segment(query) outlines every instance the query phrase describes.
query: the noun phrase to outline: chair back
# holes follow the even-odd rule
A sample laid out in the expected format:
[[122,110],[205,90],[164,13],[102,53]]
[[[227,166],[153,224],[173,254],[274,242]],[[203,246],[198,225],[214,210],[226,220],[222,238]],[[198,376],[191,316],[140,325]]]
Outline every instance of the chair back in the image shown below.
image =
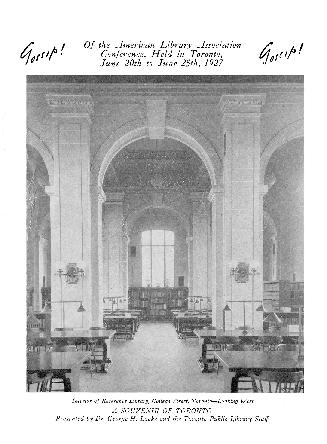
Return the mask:
[[255,375],[251,375],[253,382],[253,387],[255,392],[259,392],[264,393],[264,392],[273,393],[271,392],[280,393],[295,393],[304,391],[304,376],[302,371],[291,372],[275,371],[263,371],[259,376]]

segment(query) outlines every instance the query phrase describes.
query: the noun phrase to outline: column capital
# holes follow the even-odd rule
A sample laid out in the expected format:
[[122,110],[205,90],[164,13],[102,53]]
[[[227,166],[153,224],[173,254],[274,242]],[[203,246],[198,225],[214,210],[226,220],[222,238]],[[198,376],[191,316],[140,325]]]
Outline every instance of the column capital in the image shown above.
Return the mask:
[[213,187],[208,194],[208,199],[211,203],[214,202],[218,194],[222,194],[224,191],[224,189],[222,185],[218,185],[214,187]]
[[53,197],[58,197],[54,186],[45,186],[44,189],[45,192],[48,196]]
[[51,116],[55,118],[78,118],[85,117],[90,123],[91,117],[94,111],[94,103],[92,98],[90,95],[80,94],[46,94],[46,100],[48,105],[50,109]]
[[253,113],[260,113],[261,107],[265,104],[266,94],[228,94],[221,96],[219,103],[219,109],[220,113],[224,114]]

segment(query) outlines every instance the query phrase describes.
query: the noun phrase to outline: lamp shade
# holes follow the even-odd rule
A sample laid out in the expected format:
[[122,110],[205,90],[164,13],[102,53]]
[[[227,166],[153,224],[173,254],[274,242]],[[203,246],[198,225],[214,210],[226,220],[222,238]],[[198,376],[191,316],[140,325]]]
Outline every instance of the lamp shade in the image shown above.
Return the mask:
[[86,311],[84,307],[83,306],[82,302],[81,301],[79,308],[78,307],[77,312],[85,312]]
[[257,307],[256,311],[259,312],[264,312],[264,308],[262,304],[261,304]]
[[229,311],[231,311],[231,309],[228,304],[226,304],[223,310],[224,312]]

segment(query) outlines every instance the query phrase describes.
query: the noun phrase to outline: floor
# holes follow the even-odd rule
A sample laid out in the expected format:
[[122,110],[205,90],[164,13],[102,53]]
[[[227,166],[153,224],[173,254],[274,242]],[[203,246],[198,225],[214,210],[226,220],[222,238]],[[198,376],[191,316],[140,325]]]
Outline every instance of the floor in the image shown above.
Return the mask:
[[197,339],[190,339],[184,340],[178,339],[174,326],[170,323],[158,322],[142,322],[133,340],[116,340],[111,342],[111,355],[112,363],[107,374],[94,373],[92,377],[88,371],[82,371],[80,383],[80,389],[84,392],[200,392],[218,393],[222,392],[223,383],[222,378],[215,373],[202,374],[197,362],[200,355],[200,347]]

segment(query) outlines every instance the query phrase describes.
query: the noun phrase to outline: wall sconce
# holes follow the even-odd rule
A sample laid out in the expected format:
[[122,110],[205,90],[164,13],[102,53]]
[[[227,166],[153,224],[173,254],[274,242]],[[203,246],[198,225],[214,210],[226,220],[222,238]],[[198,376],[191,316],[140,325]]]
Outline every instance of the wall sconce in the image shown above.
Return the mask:
[[79,278],[83,278],[85,276],[85,272],[83,268],[78,267],[76,263],[68,263],[66,266],[66,271],[65,273],[63,269],[59,268],[56,274],[57,275],[61,277],[61,276],[65,276],[67,285],[68,284],[77,284],[79,280]]
[[230,269],[230,276],[234,276],[235,282],[240,283],[247,283],[249,279],[249,273],[250,275],[249,268],[249,264],[245,262],[238,262],[238,264]]
[[236,282],[239,283],[246,283],[249,281],[249,277],[251,274],[254,278],[254,275],[259,274],[258,267],[256,264],[249,264],[245,262],[239,262],[236,264],[231,264],[230,273],[231,276],[234,276]]

